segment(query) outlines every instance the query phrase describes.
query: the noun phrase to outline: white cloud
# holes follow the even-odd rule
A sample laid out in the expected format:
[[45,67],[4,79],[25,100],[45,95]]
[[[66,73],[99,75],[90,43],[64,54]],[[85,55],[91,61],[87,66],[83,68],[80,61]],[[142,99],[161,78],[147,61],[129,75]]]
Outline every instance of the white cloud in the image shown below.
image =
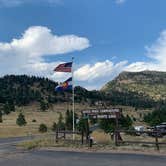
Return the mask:
[[[19,37],[21,38],[14,39],[10,42],[6,43],[0,41],[0,75],[11,74],[24,74],[40,76],[44,76],[57,81],[64,81],[70,75],[63,73],[54,73],[53,70],[55,66],[63,62],[46,62],[44,57],[49,55],[50,56],[54,56],[75,51],[80,51],[89,47],[90,45],[89,40],[83,37],[79,37],[75,35],[68,35],[58,36],[53,34],[50,29],[46,27],[38,26],[34,26],[29,28]],[[116,64],[109,60],[107,60],[102,62],[98,62],[94,64],[86,64],[75,70],[75,78],[76,84],[82,85],[90,89],[94,88],[98,89],[105,83],[113,78],[123,70],[127,63],[126,61],[120,62]]]
[[[46,62],[44,57],[49,55],[50,56],[55,56],[59,54],[63,54],[75,51],[80,51],[89,47],[90,45],[89,40],[84,37],[79,37],[75,35],[67,35],[59,36],[52,33],[51,30],[46,27],[38,26],[34,26],[29,28],[19,37],[21,38],[14,39],[10,42],[0,42],[0,76],[7,74],[26,74],[31,75],[44,76],[52,79],[58,81],[63,81],[68,78],[69,74],[59,73],[53,73],[53,68],[63,62]],[[162,71],[166,71],[166,30],[160,33],[160,35],[156,42],[149,47],[146,46],[146,54],[151,60],[146,62],[142,61],[135,62],[128,64],[128,61],[122,61],[114,64],[111,60],[107,60],[99,62],[92,64],[85,64],[78,68],[74,72],[76,84],[83,86],[89,89],[100,89],[102,85],[106,83],[111,80],[121,72],[125,70],[130,71],[155,70]]]
[[118,4],[121,4],[127,1],[125,0],[116,0],[114,1]]
[[62,54],[71,52],[76,51],[80,51],[89,47],[89,41],[88,39],[83,37],[79,37],[75,35],[67,35],[61,36],[53,35],[51,31],[51,30],[46,27],[38,26],[34,26],[29,28],[28,28],[19,39],[14,39],[10,42],[8,43],[0,42],[0,75],[9,74],[33,74],[42,75],[46,76],[53,68],[57,63],[58,62],[52,63],[54,62],[50,63],[45,62],[44,57],[45,56],[47,55],[54,56],[58,54]]
[[146,46],[147,53],[147,57],[148,56],[153,59],[157,61],[158,63],[166,65],[166,30],[165,30],[161,32],[160,36],[154,44],[151,45],[153,46],[149,47]]
[[166,71],[166,30],[165,30],[160,33],[160,37],[158,38],[156,42],[149,47],[148,46],[144,47],[146,48],[146,54],[151,60],[148,62],[137,62],[133,63],[128,66],[127,66],[126,70],[129,71],[138,71],[149,70]]
[[165,30],[163,31],[162,31],[159,37],[156,42],[155,42],[149,47],[146,46],[146,56],[150,58],[150,60],[145,62],[141,61],[135,62],[128,64],[127,61],[123,61],[118,63],[113,63],[112,61],[108,60],[101,62],[96,62],[96,63],[92,65],[90,64],[86,64],[79,68],[75,71],[75,78],[77,82],[78,80],[80,84],[89,89],[99,89],[107,82],[111,80],[121,72],[125,70],[127,71],[136,72],[146,70],[166,71],[166,30]]
[[103,85],[114,78],[116,76],[124,69],[127,63],[127,61],[123,61],[115,64],[111,61],[107,60],[106,61],[100,62],[95,63],[94,65],[88,64],[83,65],[83,66],[76,70],[74,74],[75,74],[75,78],[78,82],[79,80],[83,86],[89,89],[99,89]]
[[[108,60],[102,62],[98,62],[93,65],[87,64],[83,66],[77,70],[76,69],[75,75],[76,79],[81,81],[85,81],[92,82],[98,80],[105,79],[107,77],[110,77],[115,74],[115,75],[123,69],[127,62],[127,61],[120,62],[116,64],[115,64],[112,62]],[[109,79],[111,78],[107,78]]]

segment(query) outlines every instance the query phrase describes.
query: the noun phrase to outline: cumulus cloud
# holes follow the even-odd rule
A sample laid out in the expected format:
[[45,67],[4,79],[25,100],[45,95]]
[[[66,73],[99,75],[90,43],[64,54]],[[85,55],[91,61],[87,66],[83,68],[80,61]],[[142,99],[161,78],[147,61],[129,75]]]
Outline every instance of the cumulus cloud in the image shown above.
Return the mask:
[[133,63],[126,67],[126,70],[129,71],[136,71],[149,70],[166,71],[166,30],[165,30],[161,32],[159,37],[150,47],[146,46],[146,54],[150,59],[150,61],[148,62],[137,62]]
[[116,64],[115,65],[112,61],[106,60],[107,61],[99,62],[98,62],[93,65],[88,64],[84,65],[77,70],[76,69],[75,75],[76,79],[81,81],[85,81],[92,82],[98,80],[102,80],[106,78],[107,76],[110,79],[111,76],[115,75],[121,71],[127,63],[127,61],[123,61]]
[[[90,46],[90,42],[87,38],[74,35],[64,35],[60,36],[53,34],[49,28],[41,26],[34,26],[28,28],[19,38],[15,38],[10,41],[12,42],[0,42],[0,76],[7,74],[24,74],[42,76],[47,77],[54,80],[62,82],[70,76],[64,73],[54,73],[53,70],[54,67],[63,62],[49,62],[45,61],[45,56],[54,56],[71,52],[84,50]],[[162,71],[166,71],[166,30],[161,32],[161,33],[158,39],[150,46],[146,46],[146,55],[151,59],[147,62],[141,61],[135,62],[128,64],[127,60],[115,63],[110,60],[100,61],[93,64],[88,63],[83,65],[76,69],[74,73],[76,85],[80,85],[85,87],[89,89],[100,89],[102,85],[106,83],[111,80],[121,72],[125,70],[130,71],[155,70]]]
[[50,56],[54,56],[58,54],[63,54],[75,51],[80,51],[89,47],[89,41],[88,39],[83,37],[79,37],[75,35],[66,35],[60,36],[54,35],[51,31],[51,30],[46,27],[38,26],[32,26],[34,27],[29,27],[22,35],[19,39],[14,39],[10,42],[8,43],[0,42],[0,75],[9,74],[39,74],[46,75],[47,69],[51,68],[57,64],[57,62],[53,62],[49,63],[45,62],[44,57],[44,56],[48,55]]
[[114,78],[116,76],[124,69],[127,63],[127,61],[122,61],[118,63],[113,63],[113,62],[109,60],[105,60],[107,61],[98,62],[92,65],[90,64],[86,64],[76,70],[74,74],[75,75],[75,79],[80,82],[83,86],[89,89],[99,89],[103,85]]
[[125,70],[126,71],[136,72],[146,70],[166,71],[166,30],[165,30],[160,33],[160,34],[159,38],[150,46],[146,46],[145,48],[146,52],[146,55],[149,59],[150,60],[145,62],[143,61],[139,61],[128,64],[128,62],[126,61],[122,61],[118,63],[113,63],[112,61],[108,60],[100,62],[96,62],[95,64],[86,64],[82,66],[75,71],[75,78],[77,82],[78,80],[80,84],[89,89],[100,89],[102,85],[111,80],[121,72]]
[[[54,67],[63,62],[45,62],[45,56],[54,56],[71,52],[76,51],[80,51],[89,47],[90,45],[89,40],[84,37],[79,37],[75,35],[67,35],[59,36],[52,33],[51,30],[46,27],[38,26],[32,26],[27,29],[19,38],[15,38],[10,41],[12,42],[0,42],[0,75],[11,74],[24,74],[42,76],[58,81],[64,81],[68,76],[68,74],[62,73],[52,73]],[[98,62],[94,64],[86,64],[77,69],[74,73],[77,86],[79,82],[79,84],[91,89],[93,88],[98,89],[101,85],[105,83],[122,71],[124,67],[127,62],[125,61],[115,64],[111,61],[107,60],[102,62]]]

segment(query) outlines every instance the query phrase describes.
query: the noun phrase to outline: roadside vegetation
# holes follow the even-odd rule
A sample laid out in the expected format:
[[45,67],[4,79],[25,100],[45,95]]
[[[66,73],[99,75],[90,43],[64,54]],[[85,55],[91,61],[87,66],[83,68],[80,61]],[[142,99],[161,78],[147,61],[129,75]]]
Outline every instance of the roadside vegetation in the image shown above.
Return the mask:
[[147,115],[144,116],[144,121],[148,123],[149,125],[153,126],[158,125],[164,122],[166,122],[166,107],[162,107],[162,108],[157,109],[152,112],[147,114]]

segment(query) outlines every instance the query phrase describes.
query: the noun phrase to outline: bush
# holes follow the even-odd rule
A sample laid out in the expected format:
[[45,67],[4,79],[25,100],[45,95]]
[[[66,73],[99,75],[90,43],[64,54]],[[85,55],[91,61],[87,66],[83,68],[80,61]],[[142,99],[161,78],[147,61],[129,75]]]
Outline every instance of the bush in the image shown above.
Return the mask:
[[[103,129],[105,133],[110,133],[115,131],[116,127],[116,123],[115,119],[101,119],[99,123],[101,129]],[[130,119],[129,115],[125,116],[123,114],[119,120],[118,119],[119,125],[119,127],[123,129],[128,129],[132,126],[132,122],[133,124],[131,117]]]
[[2,116],[2,112],[0,110],[0,123],[4,122],[3,121]]
[[27,123],[25,119],[25,117],[21,112],[18,116],[17,121],[16,119],[16,124],[20,126],[25,126]]
[[33,123],[37,122],[36,119],[33,119],[32,122],[35,122]]
[[152,112],[153,113],[148,113],[148,114],[144,116],[144,121],[152,126],[158,125],[163,122],[166,122],[166,108],[164,107],[159,109],[158,109]]
[[39,128],[39,132],[43,133],[47,132],[47,126],[44,124],[40,124]]
[[57,127],[57,125],[55,121],[52,126],[52,131],[56,131]]
[[61,112],[59,115],[58,124],[57,125],[58,129],[63,130],[65,129],[65,123],[63,121],[63,117]]
[[46,101],[42,100],[40,102],[40,107],[41,111],[46,111],[49,107],[48,103]]

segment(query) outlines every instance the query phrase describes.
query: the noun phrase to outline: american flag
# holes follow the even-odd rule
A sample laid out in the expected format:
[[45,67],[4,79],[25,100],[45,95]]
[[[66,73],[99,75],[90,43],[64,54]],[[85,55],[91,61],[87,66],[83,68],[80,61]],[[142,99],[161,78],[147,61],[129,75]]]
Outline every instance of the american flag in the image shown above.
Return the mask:
[[68,62],[68,63],[59,64],[54,70],[56,72],[71,72],[72,64],[72,62]]

